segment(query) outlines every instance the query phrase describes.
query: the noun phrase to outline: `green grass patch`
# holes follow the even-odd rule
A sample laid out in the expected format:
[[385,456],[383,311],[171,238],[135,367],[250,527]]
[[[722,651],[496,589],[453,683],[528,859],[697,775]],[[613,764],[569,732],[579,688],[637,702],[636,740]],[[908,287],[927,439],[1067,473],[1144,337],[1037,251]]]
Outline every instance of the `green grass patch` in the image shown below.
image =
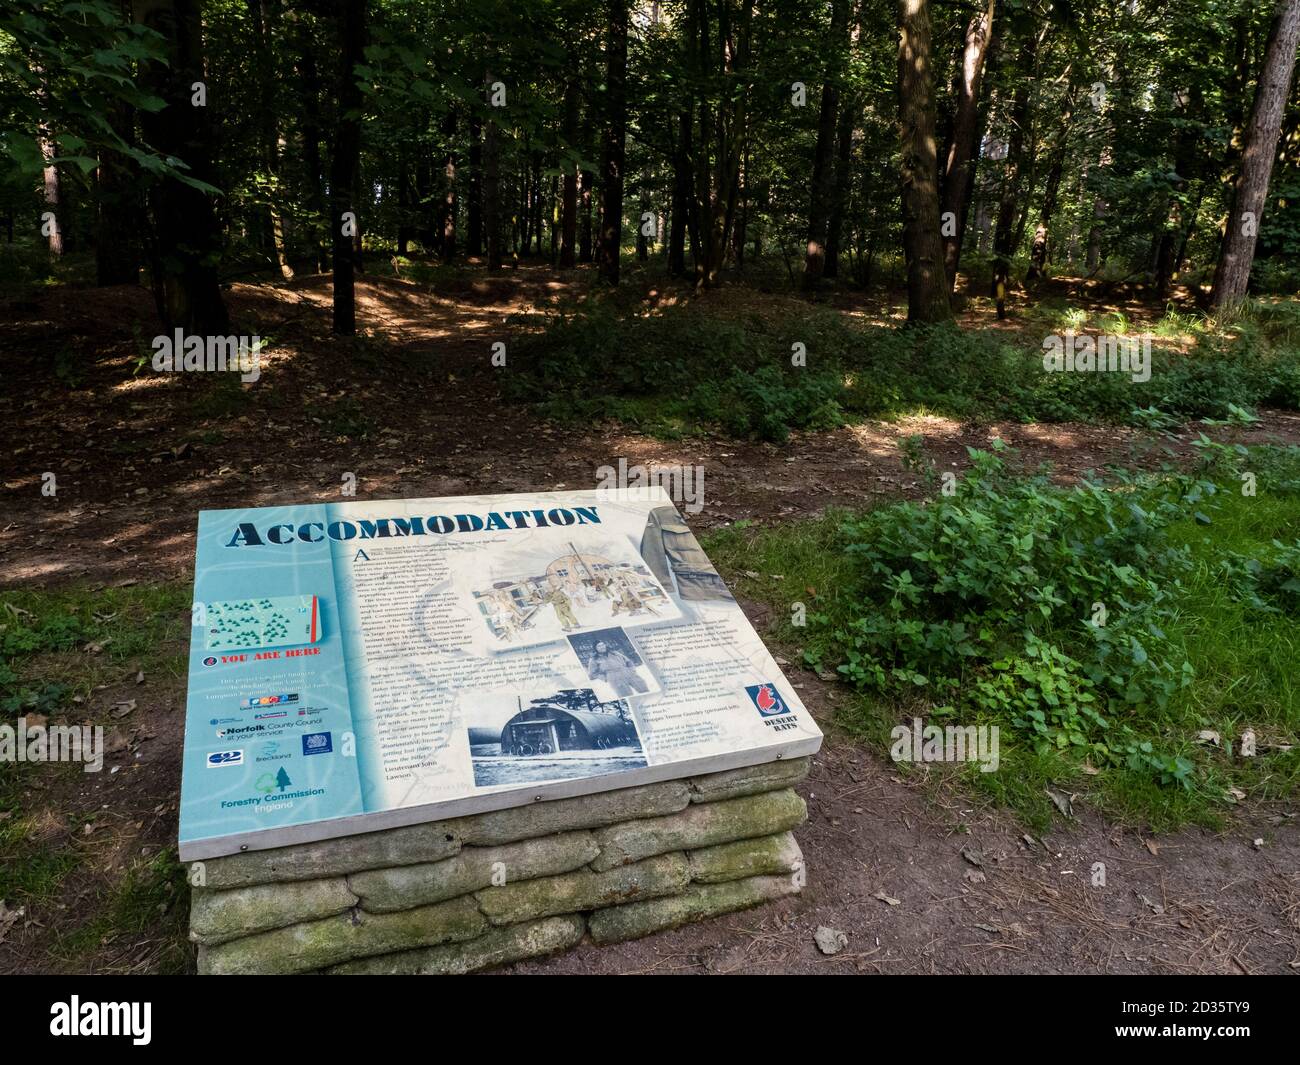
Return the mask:
[[[740,525],[708,537],[707,548],[744,594],[775,603],[781,613],[771,635],[824,675],[839,677],[855,693],[839,722],[884,752],[893,727],[918,715],[934,725],[997,725],[1001,732],[1001,765],[996,773],[964,768],[971,785],[1041,826],[1053,815],[1048,789],[1086,791],[1095,803],[1119,818],[1165,830],[1187,822],[1215,825],[1240,797],[1264,801],[1294,794],[1300,767],[1300,747],[1288,750],[1300,728],[1300,685],[1295,679],[1300,604],[1300,449],[1230,448],[1202,441],[1203,465],[1195,474],[1113,475],[1063,489],[1044,475],[1015,475],[997,455],[972,452],[973,466],[947,495],[930,469],[934,494],[926,503],[899,502],[862,514],[832,514],[813,522],[763,531]],[[1240,743],[1247,730],[1254,732],[1258,753],[1242,758]],[[806,626],[797,625],[799,603],[806,609]]]
[[87,697],[97,684],[108,683],[136,671],[181,676],[187,648],[190,607],[188,585],[168,583],[94,589],[81,586],[53,591],[23,590],[0,594],[0,721],[28,712],[48,715],[72,709],[72,696]]
[[86,958],[108,948],[120,937],[130,937],[133,941],[146,934],[156,944],[157,956],[150,967],[151,972],[165,974],[181,973],[187,968],[189,953],[186,943],[189,892],[185,866],[178,862],[175,852],[169,849],[152,856],[135,860],[101,901],[93,918],[65,934],[57,937],[50,951],[52,957],[84,970]]
[[51,846],[33,817],[22,808],[21,797],[24,775],[32,771],[31,766],[0,763],[0,896],[11,908],[30,903],[47,903],[54,899],[65,876],[78,866],[80,860],[75,852],[67,848]]
[[1259,303],[1224,331],[1210,332],[1201,324],[1170,318],[1163,332],[1191,343],[1186,352],[1158,337],[1152,343],[1151,380],[1136,383],[1128,373],[1047,372],[1043,366],[1043,337],[1070,329],[1129,335],[1133,327],[1118,311],[1092,316],[1063,302],[1037,309],[1019,339],[945,326],[903,329],[859,326],[835,311],[786,298],[763,314],[741,303],[688,302],[652,312],[594,298],[549,314],[542,329],[525,336],[511,350],[512,373],[502,382],[507,398],[536,405],[545,416],[571,423],[613,418],[666,438],[717,427],[734,436],[783,441],[792,429],[824,429],[861,416],[887,418],[920,410],[970,420],[1068,421],[1149,424],[1156,415],[1172,422],[1201,417],[1225,418],[1263,406],[1300,408],[1300,309],[1293,303]]

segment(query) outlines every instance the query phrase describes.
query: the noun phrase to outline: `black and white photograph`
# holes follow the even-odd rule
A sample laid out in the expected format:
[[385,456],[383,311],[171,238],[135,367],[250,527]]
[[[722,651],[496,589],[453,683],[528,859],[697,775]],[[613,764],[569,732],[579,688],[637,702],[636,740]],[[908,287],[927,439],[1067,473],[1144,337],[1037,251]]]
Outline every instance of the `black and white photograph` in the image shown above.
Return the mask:
[[466,711],[468,739],[476,786],[481,788],[599,776],[643,767],[647,764],[631,703],[622,699],[602,701],[590,687],[529,694],[495,693],[476,698],[472,707]]
[[619,626],[568,637],[568,641],[597,693],[613,698],[627,698],[659,691],[660,686],[652,671],[638,651],[631,637]]

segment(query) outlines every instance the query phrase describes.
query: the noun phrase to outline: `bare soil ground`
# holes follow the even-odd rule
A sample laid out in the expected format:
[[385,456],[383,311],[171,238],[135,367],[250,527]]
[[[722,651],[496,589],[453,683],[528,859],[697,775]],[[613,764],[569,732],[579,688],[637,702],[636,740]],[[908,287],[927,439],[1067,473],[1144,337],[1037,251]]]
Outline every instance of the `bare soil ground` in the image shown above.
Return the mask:
[[[500,400],[490,344],[518,333],[507,317],[537,310],[583,283],[537,266],[502,276],[430,288],[401,279],[368,277],[358,284],[359,321],[382,331],[393,347],[341,341],[329,336],[328,281],[312,276],[285,286],[235,285],[228,298],[238,329],[274,339],[257,384],[241,387],[207,374],[134,373],[155,330],[151,299],[143,289],[57,290],[0,303],[0,575],[0,587],[100,586],[189,580],[197,510],[335,500],[346,473],[356,474],[358,498],[418,497],[591,487],[599,467],[618,461],[699,464],[706,469],[706,507],[688,520],[699,531],[745,518],[766,524],[813,516],[830,506],[863,506],[920,492],[898,458],[898,439],[918,433],[940,467],[964,467],[967,448],[1005,439],[1028,466],[1051,461],[1063,480],[1108,463],[1134,467],[1187,456],[1199,426],[1164,440],[1131,430],[1083,425],[968,425],[929,416],[799,435],[782,447],[707,436],[666,443],[615,425],[563,430]],[[964,806],[961,790],[940,778],[900,777],[886,761],[836,734],[828,724],[828,740],[805,787],[810,822],[798,833],[808,866],[809,886],[797,899],[610,949],[583,947],[563,957],[514,967],[514,971],[885,972],[1280,972],[1300,968],[1300,840],[1292,808],[1249,810],[1222,836],[1195,830],[1152,840],[1089,815],[1039,840],[1002,811]],[[153,971],[173,952],[184,899],[160,902],[158,927],[144,933],[106,936],[72,956],[59,949],[69,925],[84,925],[131,864],[174,844],[185,680],[163,673],[109,677],[83,711],[102,718],[127,699],[137,706],[110,729],[110,773],[27,772],[23,808],[38,815],[52,854],[71,850],[78,860],[53,899],[0,931],[0,971]],[[1300,441],[1300,417],[1274,411],[1253,428],[1208,434],[1247,442]],[[807,702],[828,723],[839,692],[807,673],[793,675]],[[811,939],[819,924],[845,931],[850,945],[835,957],[822,957]],[[1107,888],[1090,887],[1094,862],[1106,863]],[[57,495],[40,494],[45,473],[56,475]],[[845,314],[887,314],[849,302]],[[187,629],[181,617],[175,631],[180,651]],[[761,632],[763,608],[749,608]],[[989,326],[973,312],[965,325]]]

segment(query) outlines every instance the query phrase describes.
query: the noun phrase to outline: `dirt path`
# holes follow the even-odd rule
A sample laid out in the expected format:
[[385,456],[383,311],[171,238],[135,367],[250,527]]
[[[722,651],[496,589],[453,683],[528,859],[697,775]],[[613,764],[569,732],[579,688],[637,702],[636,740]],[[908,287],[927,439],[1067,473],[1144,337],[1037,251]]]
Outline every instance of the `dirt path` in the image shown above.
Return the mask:
[[[563,431],[499,400],[489,344],[517,333],[505,319],[551,300],[573,284],[537,267],[500,278],[428,290],[400,280],[367,278],[358,286],[362,321],[381,324],[395,348],[340,342],[328,336],[327,284],[311,277],[285,289],[236,285],[230,300],[236,322],[276,342],[257,385],[223,391],[206,375],[133,374],[154,329],[150,298],[140,290],[61,290],[0,306],[0,366],[8,385],[0,399],[0,587],[188,579],[198,509],[336,500],[345,473],[356,473],[358,499],[593,487],[599,467],[619,460],[702,465],[706,472],[705,509],[688,520],[700,530],[745,518],[771,523],[920,492],[898,459],[897,440],[918,432],[941,469],[965,466],[965,449],[999,437],[1021,449],[1025,463],[1053,462],[1063,478],[1108,462],[1146,466],[1188,452],[1193,432],[1162,442],[1135,431],[1082,425],[967,426],[934,417],[797,435],[784,447],[707,437],[666,444],[618,427]],[[797,899],[642,941],[516,967],[519,971],[1046,972],[1064,971],[1279,972],[1300,966],[1300,836],[1284,813],[1259,811],[1221,837],[1194,830],[1147,843],[1092,817],[1028,844],[1006,813],[963,807],[956,791],[900,778],[888,763],[830,732],[805,787],[811,818],[799,834],[809,872],[809,888]],[[104,715],[120,700],[135,699],[139,707],[110,734],[110,772],[49,780],[31,773],[24,805],[38,811],[51,851],[69,847],[84,859],[54,899],[0,942],[0,970],[151,970],[170,947],[163,932],[110,938],[74,965],[49,954],[63,927],[88,920],[131,863],[174,844],[184,678],[151,675],[141,686],[126,678],[95,693],[84,712]],[[1300,416],[1272,413],[1235,439],[1300,441]],[[828,722],[839,692],[808,673],[791,673],[808,704]],[[848,932],[849,946],[833,959],[818,954],[811,937],[819,924]],[[1098,860],[1107,866],[1107,888],[1091,888],[1089,871]],[[57,496],[41,496],[45,472],[56,474]]]
[[[1000,810],[972,808],[957,791],[916,776],[905,780],[883,759],[836,735],[826,722],[840,693],[808,673],[790,674],[804,701],[822,720],[829,736],[806,783],[798,789],[808,803],[809,821],[797,831],[809,878],[802,896],[625,944],[597,948],[586,944],[559,958],[516,965],[506,971],[584,973],[1204,973],[1293,973],[1300,969],[1300,835],[1296,820],[1276,811],[1261,813],[1220,835],[1194,830],[1152,838],[1107,824],[1085,811],[1078,822],[1035,837]],[[820,925],[848,934],[843,952],[827,958],[815,946],[814,935]],[[1105,863],[1106,886],[1092,887],[1093,865]]]
[[[0,567],[4,585],[187,577],[198,509],[337,501],[345,474],[356,474],[356,498],[426,497],[595,486],[599,467],[627,461],[703,466],[706,507],[690,521],[698,530],[745,518],[765,523],[817,514],[828,506],[859,506],[919,489],[898,460],[897,441],[918,433],[940,468],[963,468],[967,446],[986,447],[997,436],[1020,449],[1023,463],[1053,462],[1064,478],[1103,464],[1154,465],[1170,454],[1187,455],[1194,431],[1161,441],[1134,430],[1073,424],[968,426],[936,416],[867,423],[830,432],[797,434],[783,447],[708,436],[667,443],[616,426],[573,431],[553,427],[499,398],[490,344],[519,334],[506,318],[542,306],[576,284],[538,266],[497,278],[457,284],[435,296],[414,282],[369,277],[358,287],[361,321],[380,327],[394,346],[352,345],[329,336],[328,283],[319,276],[278,288],[237,284],[229,297],[234,320],[250,333],[274,339],[259,382],[240,388],[216,375],[134,373],[155,327],[150,297],[139,289],[53,290],[31,301],[12,301],[0,309],[0,367],[8,386],[0,396]],[[1222,434],[1247,441],[1300,440],[1300,415],[1273,412],[1250,430]],[[47,472],[54,475],[57,495],[41,495]]]

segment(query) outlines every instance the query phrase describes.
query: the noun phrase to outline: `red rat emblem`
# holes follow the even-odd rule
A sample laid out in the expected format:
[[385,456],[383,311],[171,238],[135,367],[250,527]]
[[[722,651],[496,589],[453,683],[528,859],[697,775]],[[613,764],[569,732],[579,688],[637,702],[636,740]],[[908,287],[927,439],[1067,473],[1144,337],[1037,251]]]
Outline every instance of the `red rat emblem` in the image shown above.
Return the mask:
[[761,684],[747,687],[746,691],[762,717],[767,718],[789,713],[790,711],[770,682]]

